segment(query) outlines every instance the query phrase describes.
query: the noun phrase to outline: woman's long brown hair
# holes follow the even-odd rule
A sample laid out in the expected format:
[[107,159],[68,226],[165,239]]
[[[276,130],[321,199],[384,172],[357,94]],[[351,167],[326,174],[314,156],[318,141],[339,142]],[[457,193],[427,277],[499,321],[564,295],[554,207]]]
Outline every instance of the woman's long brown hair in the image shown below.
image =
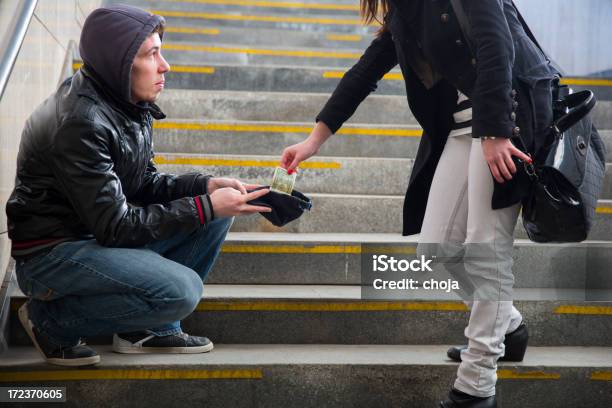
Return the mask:
[[377,34],[378,35],[382,34],[386,29],[384,21],[385,16],[389,10],[389,0],[360,0],[360,14],[365,24],[370,24],[374,22],[374,21],[379,22],[381,26]]

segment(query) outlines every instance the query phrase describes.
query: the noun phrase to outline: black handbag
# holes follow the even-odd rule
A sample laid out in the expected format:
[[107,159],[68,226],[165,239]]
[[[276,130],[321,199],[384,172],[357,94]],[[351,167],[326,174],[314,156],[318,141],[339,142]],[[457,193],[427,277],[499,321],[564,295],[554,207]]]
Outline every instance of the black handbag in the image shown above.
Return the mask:
[[595,96],[590,90],[565,95],[554,102],[554,112],[563,112],[554,122],[552,127],[554,139],[549,146],[543,147],[545,160],[533,164],[523,163],[526,172],[531,180],[530,191],[522,201],[522,215],[523,225],[530,240],[537,242],[579,242],[586,239],[591,228],[605,173],[605,146],[592,122],[589,113],[595,105]]
[[[536,160],[531,164],[523,162],[524,168],[531,182],[529,191],[522,201],[522,221],[529,239],[535,242],[579,242],[586,239],[592,225],[605,174],[605,146],[591,120],[590,112],[597,102],[592,91],[588,90],[574,93],[566,86],[560,85],[558,76],[552,83],[553,107],[552,141],[538,153],[538,158],[544,157],[544,160]],[[450,0],[467,42],[471,43],[470,29],[461,0]],[[526,33],[543,54],[556,71],[560,72],[557,66],[547,57],[515,5],[518,17]],[[528,151],[519,135],[523,151]]]

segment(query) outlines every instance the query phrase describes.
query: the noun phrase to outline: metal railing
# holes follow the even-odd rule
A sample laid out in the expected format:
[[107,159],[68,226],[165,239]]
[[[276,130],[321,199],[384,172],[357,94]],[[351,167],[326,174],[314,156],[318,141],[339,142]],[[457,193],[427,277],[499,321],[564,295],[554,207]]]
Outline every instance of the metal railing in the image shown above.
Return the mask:
[[21,0],[11,25],[7,31],[4,40],[0,45],[0,100],[4,92],[17,57],[36,7],[38,0]]

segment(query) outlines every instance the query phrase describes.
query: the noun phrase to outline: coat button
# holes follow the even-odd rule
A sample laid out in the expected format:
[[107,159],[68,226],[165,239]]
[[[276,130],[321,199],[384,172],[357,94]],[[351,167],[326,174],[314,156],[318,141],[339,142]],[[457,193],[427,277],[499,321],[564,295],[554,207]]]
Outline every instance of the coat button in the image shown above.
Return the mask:
[[457,39],[455,42],[456,45],[460,47],[463,46],[463,41],[461,39]]
[[515,98],[517,94],[517,91],[514,89],[512,89],[511,94],[512,98]]
[[476,59],[474,58],[471,59],[471,64],[474,66],[476,66]]
[[442,14],[441,15],[441,19],[442,23],[448,23],[448,22],[450,19],[450,17],[448,13],[444,13]]
[[512,121],[516,121],[516,113],[514,112],[512,112],[510,116],[510,117]]
[[516,127],[514,127],[512,131],[514,136],[516,136],[520,135],[520,129],[517,125]]
[[518,106],[518,102],[517,101],[513,101],[512,106],[514,111],[515,110],[516,110]]

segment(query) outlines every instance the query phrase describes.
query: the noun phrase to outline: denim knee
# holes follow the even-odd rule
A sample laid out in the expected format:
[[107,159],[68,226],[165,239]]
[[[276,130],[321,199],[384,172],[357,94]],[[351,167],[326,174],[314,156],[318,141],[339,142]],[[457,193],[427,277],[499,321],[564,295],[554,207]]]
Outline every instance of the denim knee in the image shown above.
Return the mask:
[[201,278],[194,271],[190,271],[180,278],[172,277],[172,283],[164,293],[163,299],[165,304],[159,311],[170,320],[181,320],[193,312],[197,306],[202,296],[203,286]]

